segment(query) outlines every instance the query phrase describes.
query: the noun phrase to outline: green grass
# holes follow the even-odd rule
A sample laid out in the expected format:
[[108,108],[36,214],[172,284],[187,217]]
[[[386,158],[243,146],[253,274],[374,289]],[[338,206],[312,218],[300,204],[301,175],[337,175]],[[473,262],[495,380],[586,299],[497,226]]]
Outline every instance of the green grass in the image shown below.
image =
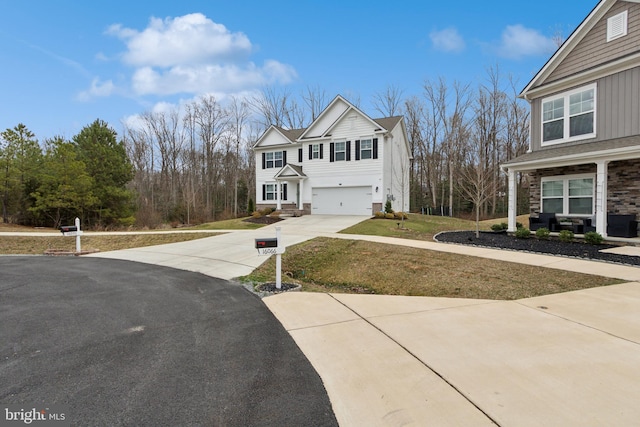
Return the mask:
[[[502,300],[511,300],[621,283],[615,279],[543,268],[539,267],[434,251],[361,241],[323,238],[317,238],[289,248],[282,257],[283,281],[302,284],[302,291],[361,293]],[[258,283],[275,282],[275,260],[272,256],[268,261],[242,280]]]
[[[371,219],[367,220],[341,231],[341,233],[348,234],[354,234],[373,235],[389,237],[396,237],[417,240],[432,240],[434,235],[442,231],[465,230],[475,230],[475,222],[455,218],[414,214],[409,214],[409,219],[404,221],[387,219]],[[480,228],[483,230],[489,230],[490,226],[483,223]]]

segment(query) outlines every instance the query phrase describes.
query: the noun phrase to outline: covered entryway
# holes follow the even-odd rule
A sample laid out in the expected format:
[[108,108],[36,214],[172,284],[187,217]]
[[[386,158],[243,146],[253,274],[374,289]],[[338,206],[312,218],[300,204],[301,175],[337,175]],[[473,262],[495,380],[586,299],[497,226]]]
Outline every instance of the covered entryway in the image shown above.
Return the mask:
[[372,215],[372,191],[370,186],[363,186],[359,187],[344,187],[312,188],[312,214],[337,215]]

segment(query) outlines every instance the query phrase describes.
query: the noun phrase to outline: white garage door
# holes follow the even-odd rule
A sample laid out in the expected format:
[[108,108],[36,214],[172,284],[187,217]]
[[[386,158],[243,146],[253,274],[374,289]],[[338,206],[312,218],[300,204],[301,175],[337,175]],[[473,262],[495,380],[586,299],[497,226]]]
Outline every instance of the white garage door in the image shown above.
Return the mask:
[[348,187],[312,188],[312,214],[345,215],[372,215],[372,191],[370,186],[364,187]]

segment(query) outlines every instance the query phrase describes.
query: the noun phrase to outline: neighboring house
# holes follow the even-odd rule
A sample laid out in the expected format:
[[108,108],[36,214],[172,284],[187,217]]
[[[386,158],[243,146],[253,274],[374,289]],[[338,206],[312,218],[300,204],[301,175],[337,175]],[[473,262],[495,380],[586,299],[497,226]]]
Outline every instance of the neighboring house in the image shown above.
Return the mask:
[[387,200],[391,200],[394,211],[409,211],[409,186],[410,152],[404,121],[401,116],[378,119],[372,119],[342,97],[338,95],[308,128],[287,130],[276,126],[269,127],[254,146],[256,165],[256,209],[271,207],[278,210],[300,214],[372,215],[384,209]]
[[606,237],[608,221],[613,223],[613,213],[637,216],[640,210],[640,1],[602,0],[529,83],[519,96],[531,104],[530,151],[502,165],[509,175],[509,231],[516,231],[516,173],[527,173],[530,178],[530,210],[532,215],[554,213],[559,217],[590,219],[597,232]]

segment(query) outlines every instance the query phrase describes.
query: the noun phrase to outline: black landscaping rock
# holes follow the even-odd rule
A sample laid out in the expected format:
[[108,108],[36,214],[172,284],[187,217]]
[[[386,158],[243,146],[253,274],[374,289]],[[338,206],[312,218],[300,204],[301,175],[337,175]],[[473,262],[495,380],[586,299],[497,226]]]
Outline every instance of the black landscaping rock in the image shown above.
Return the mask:
[[607,244],[593,245],[583,241],[565,242],[553,237],[546,240],[533,237],[526,239],[517,238],[505,232],[481,232],[477,238],[474,231],[461,231],[457,232],[442,232],[435,236],[436,242],[451,243],[499,249],[528,252],[584,259],[631,265],[640,266],[640,257],[636,256],[620,255],[600,252],[605,249],[613,248],[620,245]]

